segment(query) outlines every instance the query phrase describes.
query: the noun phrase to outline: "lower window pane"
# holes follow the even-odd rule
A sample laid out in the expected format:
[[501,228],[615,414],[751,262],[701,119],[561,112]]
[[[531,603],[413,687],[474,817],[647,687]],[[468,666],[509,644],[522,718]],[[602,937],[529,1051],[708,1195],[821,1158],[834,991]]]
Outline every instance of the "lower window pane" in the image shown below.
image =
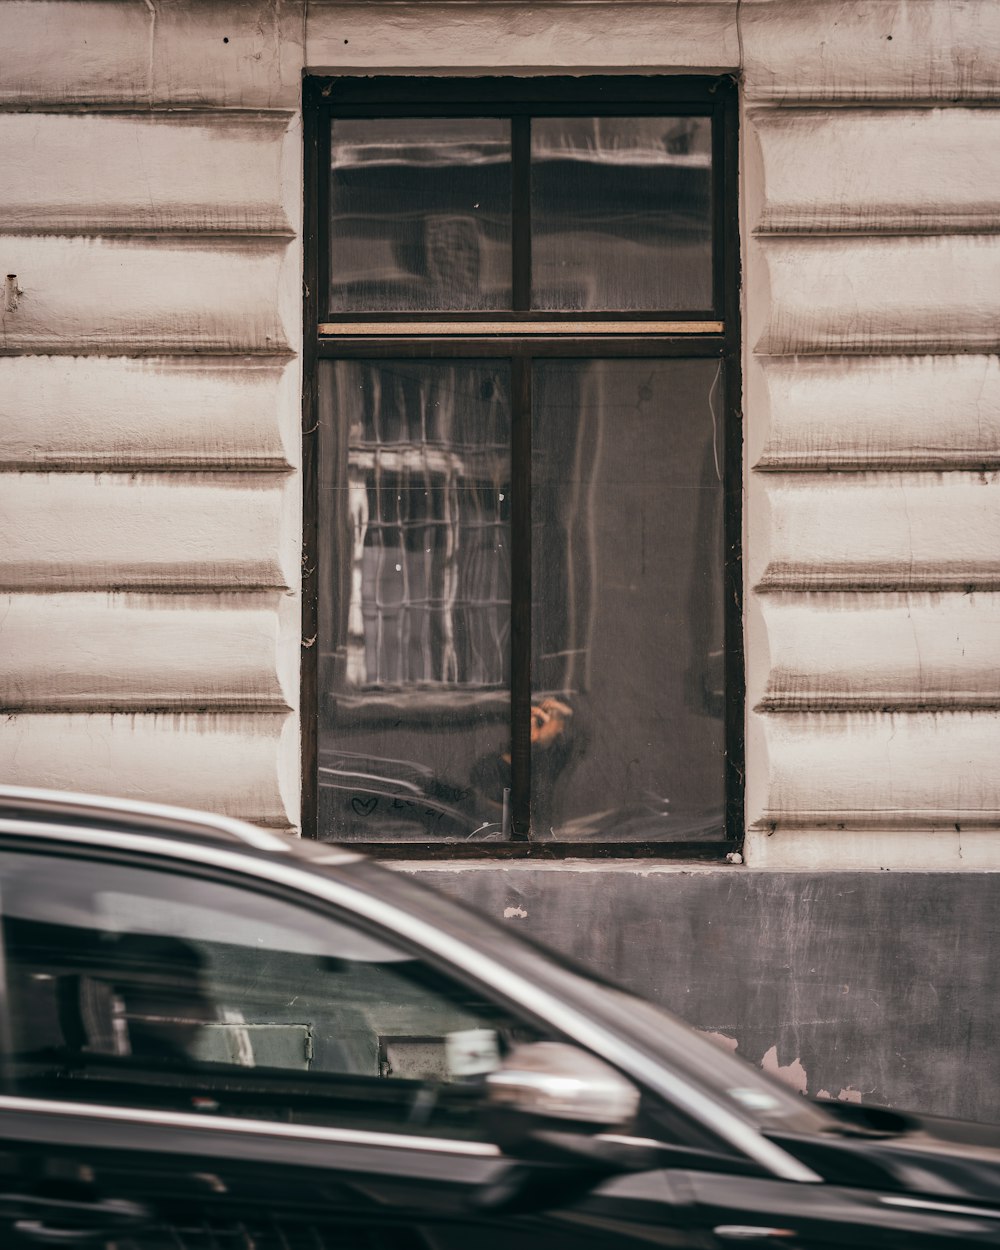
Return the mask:
[[320,377],[321,479],[320,483],[319,758],[320,836],[370,841],[499,838],[509,781],[510,565],[510,366],[506,361],[324,361]]
[[719,838],[724,831],[723,540],[723,404],[721,366],[717,360],[558,360],[535,364],[533,379],[532,836],[577,841]]

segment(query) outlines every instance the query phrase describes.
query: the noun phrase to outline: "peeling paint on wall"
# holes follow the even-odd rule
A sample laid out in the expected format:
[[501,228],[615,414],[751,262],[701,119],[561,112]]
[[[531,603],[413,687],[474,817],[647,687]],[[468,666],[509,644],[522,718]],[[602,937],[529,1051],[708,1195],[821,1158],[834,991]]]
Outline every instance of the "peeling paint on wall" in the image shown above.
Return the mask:
[[[857,1103],[861,1103],[863,1098],[862,1092],[852,1087],[841,1088],[835,1100]],[[816,1093],[816,1099],[824,1099],[833,1100],[834,1096],[828,1090],[822,1089]]]
[[777,1046],[772,1046],[763,1056],[760,1066],[767,1072],[773,1075],[787,1084],[798,1092],[804,1095],[808,1092],[808,1085],[807,1074],[798,1056],[788,1064],[783,1065],[779,1062]]
[[713,1031],[699,1030],[703,1036],[724,1050],[731,1052],[735,1052],[738,1047],[738,1039]]

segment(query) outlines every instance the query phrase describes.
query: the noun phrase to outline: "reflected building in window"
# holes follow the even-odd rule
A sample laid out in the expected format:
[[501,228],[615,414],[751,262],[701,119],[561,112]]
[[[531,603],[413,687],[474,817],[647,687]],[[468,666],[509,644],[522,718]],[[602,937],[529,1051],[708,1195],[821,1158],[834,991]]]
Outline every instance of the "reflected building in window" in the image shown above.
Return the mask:
[[352,540],[345,680],[348,688],[501,687],[507,683],[510,592],[509,518],[509,402],[499,370],[391,362],[377,365],[357,362],[338,366],[340,396],[349,412],[348,489]]
[[336,119],[331,135],[331,312],[359,312],[510,309],[511,305],[511,192],[510,121],[488,118],[396,119]]
[[[712,306],[711,123],[707,117],[538,117],[531,121],[530,190],[532,273],[531,308],[538,311],[610,311],[706,309]],[[331,139],[331,313],[500,311],[512,309],[512,183],[510,121],[490,118],[335,119]]]

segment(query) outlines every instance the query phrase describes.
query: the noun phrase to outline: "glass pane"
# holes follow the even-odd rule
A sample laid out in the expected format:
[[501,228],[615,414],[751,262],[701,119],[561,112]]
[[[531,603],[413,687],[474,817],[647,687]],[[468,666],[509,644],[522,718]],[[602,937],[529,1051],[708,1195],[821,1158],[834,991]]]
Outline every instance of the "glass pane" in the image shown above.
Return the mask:
[[536,838],[684,840],[722,835],[724,802],[723,645],[723,405],[719,362],[707,360],[556,360],[535,365],[533,388],[533,624],[532,823]]
[[212,881],[118,864],[6,852],[0,859],[4,941],[13,1055],[10,1070],[17,1092],[42,1099],[69,1099],[272,1119],[475,1136],[481,1134],[478,1099],[469,1078],[494,1069],[511,1043],[535,1037],[509,1014],[389,942],[294,904]]
[[497,310],[511,308],[511,182],[509,121],[489,119],[391,119],[336,119],[332,125],[330,220],[330,312]]
[[510,367],[506,361],[325,361],[321,367],[320,600],[320,829],[322,838],[379,839],[499,838],[509,780],[510,564]]
[[532,120],[532,307],[541,310],[580,310],[657,311],[708,310],[712,308],[711,123],[707,117],[582,118]]

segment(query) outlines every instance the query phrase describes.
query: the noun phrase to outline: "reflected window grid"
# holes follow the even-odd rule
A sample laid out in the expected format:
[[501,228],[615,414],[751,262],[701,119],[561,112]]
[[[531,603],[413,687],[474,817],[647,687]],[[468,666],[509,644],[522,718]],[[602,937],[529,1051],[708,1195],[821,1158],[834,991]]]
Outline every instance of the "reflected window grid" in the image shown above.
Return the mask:
[[[438,366],[436,379],[421,387],[419,375],[401,365],[368,367],[361,409],[349,419],[348,494],[352,535],[351,601],[348,612],[347,683],[357,688],[432,685],[495,688],[506,680],[509,639],[510,574],[505,504],[509,496],[509,443],[484,438],[466,443],[447,436],[465,422],[459,409],[468,398],[468,380],[458,366]],[[499,379],[478,381],[481,388],[490,387],[501,405]],[[365,366],[345,366],[355,378]],[[491,425],[502,424],[502,414],[494,413]]]

